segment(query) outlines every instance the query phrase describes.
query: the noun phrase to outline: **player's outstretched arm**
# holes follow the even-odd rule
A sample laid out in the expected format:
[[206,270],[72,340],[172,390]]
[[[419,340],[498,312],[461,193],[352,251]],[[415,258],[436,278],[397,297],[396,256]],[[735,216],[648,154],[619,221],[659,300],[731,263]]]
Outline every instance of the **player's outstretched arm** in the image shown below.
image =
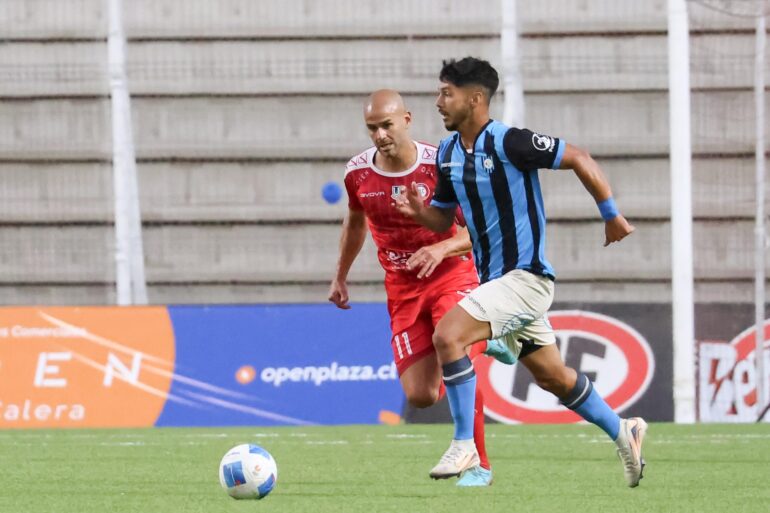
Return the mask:
[[432,206],[426,206],[423,199],[420,195],[417,184],[413,181],[410,186],[406,188],[405,192],[395,199],[393,204],[398,211],[402,214],[413,219],[422,225],[435,232],[441,233],[446,231],[454,224],[455,210],[454,206],[450,209],[445,209]]
[[367,231],[365,215],[363,211],[349,209],[343,224],[339,248],[339,256],[335,275],[330,286],[328,300],[341,309],[349,309],[349,295],[346,281],[350,269],[355,259],[359,253],[365,241]]
[[632,233],[635,229],[618,210],[612,197],[612,192],[607,179],[598,164],[587,151],[567,143],[560,167],[564,169],[573,169],[583,185],[595,200],[605,222],[605,246],[621,240]]
[[467,228],[463,227],[458,229],[457,235],[432,245],[422,247],[411,256],[407,262],[407,266],[410,270],[419,268],[417,278],[429,277],[442,261],[447,257],[463,255],[467,253],[471,250],[471,241]]

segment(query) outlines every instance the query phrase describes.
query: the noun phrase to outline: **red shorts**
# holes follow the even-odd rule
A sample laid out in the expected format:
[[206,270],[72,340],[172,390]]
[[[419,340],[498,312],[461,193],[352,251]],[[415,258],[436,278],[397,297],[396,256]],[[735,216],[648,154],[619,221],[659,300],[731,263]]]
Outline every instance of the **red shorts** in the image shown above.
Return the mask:
[[469,292],[478,286],[476,275],[463,273],[424,288],[421,294],[403,299],[388,297],[388,308],[391,319],[392,338],[391,342],[394,358],[399,375],[420,359],[434,352],[432,340],[434,329],[439,320],[450,310]]

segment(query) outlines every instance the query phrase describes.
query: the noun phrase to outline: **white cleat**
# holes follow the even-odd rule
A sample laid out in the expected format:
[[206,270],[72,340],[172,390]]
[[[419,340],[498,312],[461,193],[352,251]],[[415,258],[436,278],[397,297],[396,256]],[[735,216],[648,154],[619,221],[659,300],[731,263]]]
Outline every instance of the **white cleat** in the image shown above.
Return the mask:
[[461,475],[465,471],[480,464],[480,460],[473,439],[469,440],[452,440],[450,446],[441,458],[439,462],[430,472],[430,477],[434,479],[445,479]]
[[642,445],[647,428],[647,424],[640,416],[628,419],[621,419],[619,433],[615,443],[617,446],[617,453],[623,463],[625,478],[629,487],[636,487],[643,476],[643,470],[646,462],[642,456]]

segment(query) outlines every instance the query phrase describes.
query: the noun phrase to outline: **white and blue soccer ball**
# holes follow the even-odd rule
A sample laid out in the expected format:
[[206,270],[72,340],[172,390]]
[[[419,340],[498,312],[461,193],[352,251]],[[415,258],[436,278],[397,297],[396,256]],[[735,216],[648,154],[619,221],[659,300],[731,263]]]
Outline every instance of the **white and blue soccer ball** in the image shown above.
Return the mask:
[[219,474],[221,485],[230,496],[236,499],[262,499],[271,492],[277,482],[277,465],[271,454],[263,448],[254,444],[243,444],[232,448],[225,454],[220,463]]

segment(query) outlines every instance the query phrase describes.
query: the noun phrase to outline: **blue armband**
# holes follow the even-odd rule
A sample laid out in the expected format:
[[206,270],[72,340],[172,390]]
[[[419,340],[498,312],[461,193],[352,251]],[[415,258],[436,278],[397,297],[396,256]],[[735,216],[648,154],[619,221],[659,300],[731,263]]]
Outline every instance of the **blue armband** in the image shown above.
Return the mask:
[[602,217],[605,221],[609,221],[613,219],[619,215],[619,212],[613,198],[610,197],[601,202],[597,203],[599,209]]

